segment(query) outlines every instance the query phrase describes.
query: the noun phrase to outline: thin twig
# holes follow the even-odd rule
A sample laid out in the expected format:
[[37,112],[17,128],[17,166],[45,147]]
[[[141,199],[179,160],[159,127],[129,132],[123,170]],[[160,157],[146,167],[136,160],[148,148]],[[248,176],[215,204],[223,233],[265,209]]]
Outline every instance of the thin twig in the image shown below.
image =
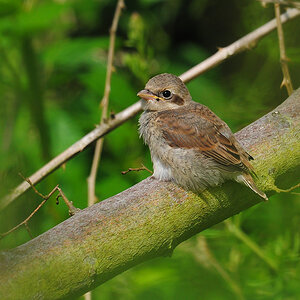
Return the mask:
[[129,168],[128,170],[124,171],[121,172],[122,175],[124,175],[132,171],[140,171],[145,170],[149,172],[151,174],[153,174],[153,172],[145,166],[142,164],[142,167],[138,168]]
[[239,239],[243,242],[258,256],[274,271],[276,272],[278,271],[278,267],[275,261],[274,261],[264,253],[264,251],[246,234],[239,228],[233,223],[228,219],[224,221],[224,222],[228,230],[232,233]]
[[[101,102],[102,110],[100,125],[104,123],[107,119],[108,112],[109,96],[111,88],[111,79],[113,68],[113,62],[115,46],[115,40],[117,28],[121,12],[125,5],[123,0],[118,0],[110,32],[110,40],[108,54],[107,69],[105,85],[104,94],[103,98]],[[96,143],[93,159],[92,165],[89,177],[87,178],[88,188],[88,206],[94,204],[97,200],[95,193],[95,184],[97,173],[102,151],[104,138],[100,138]]]
[[28,222],[35,214],[45,203],[53,194],[57,189],[58,185],[55,187],[53,189],[49,194],[45,196],[43,195],[39,192],[37,190],[30,180],[29,178],[25,178],[20,172],[19,174],[23,179],[25,181],[31,186],[35,193],[39,195],[43,200],[36,208],[27,218],[17,225],[8,231],[4,233],[0,234],[0,239],[1,239],[14,231],[23,225],[27,226],[26,227],[27,229],[28,225],[27,224]]
[[300,9],[300,2],[292,1],[286,0],[288,1],[282,0],[258,0],[264,4],[273,3],[277,3],[281,5],[293,7]]
[[[286,189],[282,189],[278,188],[274,183],[273,190],[276,191],[278,193],[289,193],[296,189],[300,187],[300,183],[296,184],[296,185],[291,187],[291,188]],[[294,193],[290,193],[293,194],[300,195],[298,194],[300,193],[292,192]]]
[[79,209],[74,207],[72,201],[69,201],[59,186],[60,185],[57,185],[51,190],[49,194],[45,195],[42,194],[38,191],[29,178],[25,178],[20,172],[19,174],[23,179],[23,180],[29,184],[29,185],[37,195],[41,197],[43,200],[26,219],[8,231],[4,233],[0,234],[0,240],[4,237],[13,232],[17,229],[23,225],[24,225],[30,236],[32,239],[32,235],[28,225],[29,220],[33,217],[46,202],[57,190],[59,193],[56,198],[57,199],[60,197],[62,197],[67,206],[68,206],[70,215],[74,215],[77,212],[81,210]]
[[289,95],[291,95],[293,91],[293,88],[291,79],[288,67],[288,59],[286,55],[285,47],[283,30],[281,22],[280,13],[280,4],[276,3],[274,5],[277,24],[277,28],[279,44],[280,56],[280,60],[283,76],[283,80],[281,86],[285,86]]
[[58,185],[55,186],[51,192],[47,195],[46,196],[42,194],[39,192],[31,181],[30,178],[26,178],[21,174],[23,173],[19,173],[19,176],[22,177],[23,180],[26,181],[36,194],[45,200],[48,200],[53,194],[57,189],[58,187]]
[[[122,9],[125,7],[124,0],[118,0],[112,24],[110,31],[110,38],[108,54],[107,67],[104,95],[101,101],[102,112],[101,117],[100,125],[104,124],[107,120],[108,113],[109,97],[110,92],[111,88],[111,79],[113,68],[113,62],[115,46],[115,41],[118,24]],[[88,191],[88,206],[90,206],[97,202],[97,197],[95,191],[95,186],[97,174],[98,169],[101,157],[103,147],[104,137],[98,139],[96,143],[91,169],[90,173],[87,179]],[[84,300],[90,300],[92,297],[91,290],[84,295]]]
[[[248,50],[254,47],[258,42],[258,41],[277,27],[276,18],[267,23],[243,37],[232,44],[224,48],[220,48],[219,51],[210,57],[181,75],[180,78],[184,81],[188,81],[198,76],[211,68],[216,66],[222,62],[230,57],[235,55],[243,51]],[[297,9],[291,9],[287,9],[285,13],[281,15],[281,22],[284,23],[300,15],[300,11]]]
[[[129,119],[136,115],[141,109],[141,103],[142,102],[138,101],[124,110],[115,115],[114,117],[109,119],[108,122],[99,126],[86,135],[63,152],[54,158],[48,163],[29,177],[29,178],[33,184],[36,184],[46,177],[58,168],[63,165],[69,160],[77,154],[81,152],[85,149],[97,139],[103,136],[122,124]],[[0,204],[0,210],[4,208],[30,188],[25,180],[18,186],[8,195],[1,199]]]
[[58,189],[59,193],[56,198],[57,200],[57,205],[58,203],[59,197],[62,197],[63,200],[68,207],[69,208],[69,212],[70,216],[72,216],[76,213],[80,211],[80,209],[75,207],[73,204],[73,202],[68,200],[67,198],[61,189],[57,185],[57,191]]
[[[133,117],[142,109],[140,100],[124,110],[110,118],[107,122],[96,128],[56,157],[28,178],[35,184],[39,182],[78,153],[82,151],[88,146],[96,140],[100,138],[122,124],[129,119]],[[189,70],[180,76],[183,81],[187,82],[219,64],[233,55],[249,49],[249,45],[256,43],[262,38],[276,28],[276,20],[274,19],[227,47],[219,51],[215,54]],[[18,186],[12,192],[2,199],[0,203],[0,210],[4,208],[30,188],[23,182]],[[296,9],[288,9],[285,13],[281,15],[281,22],[284,23],[300,15],[300,11]]]
[[[0,239],[2,239],[3,238],[17,229],[21,226],[27,223],[40,208],[44,205],[47,200],[48,199],[44,199],[36,208],[26,219],[8,231],[4,233],[1,233],[0,235]],[[55,187],[52,191],[56,191]]]

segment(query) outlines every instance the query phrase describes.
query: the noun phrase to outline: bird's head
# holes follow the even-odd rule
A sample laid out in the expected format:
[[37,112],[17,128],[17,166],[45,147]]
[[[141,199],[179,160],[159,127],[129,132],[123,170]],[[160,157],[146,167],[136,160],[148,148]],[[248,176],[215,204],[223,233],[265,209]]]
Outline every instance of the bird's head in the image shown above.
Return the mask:
[[137,95],[139,97],[143,100],[143,109],[146,110],[160,111],[179,108],[189,103],[192,99],[190,94],[187,88],[180,78],[172,74],[165,73],[156,76],[150,79],[147,83],[144,89],[140,91]]

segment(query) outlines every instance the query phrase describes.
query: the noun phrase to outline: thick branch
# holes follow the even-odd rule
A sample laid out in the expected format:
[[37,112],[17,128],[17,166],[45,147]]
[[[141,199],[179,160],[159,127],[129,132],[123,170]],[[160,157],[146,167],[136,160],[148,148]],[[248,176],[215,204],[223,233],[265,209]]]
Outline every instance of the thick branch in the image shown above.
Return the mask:
[[[141,102],[139,101],[117,114],[113,119],[111,119],[92,131],[52,160],[32,175],[29,178],[33,184],[36,184],[78,153],[82,151],[93,142],[122,124],[129,119],[136,115],[141,109]],[[189,81],[224,61],[230,57],[248,49],[255,44],[262,38],[276,28],[276,19],[273,20],[260,27],[227,47],[223,48],[215,54],[189,70],[179,77],[185,82]],[[18,186],[12,192],[0,201],[0,210],[4,208],[18,197],[29,189],[27,182],[23,182]],[[288,9],[285,13],[281,15],[281,22],[284,23],[300,15],[300,11],[296,9]]]
[[[170,255],[177,245],[193,235],[249,207],[261,202],[251,190],[236,183],[228,182],[220,187],[208,190],[198,196],[182,189],[169,182],[162,182],[149,178],[117,195],[79,212],[72,217],[31,241],[12,250],[0,253],[0,299],[54,299],[78,296],[137,264],[148,259],[162,255]],[[258,186],[270,195],[276,181],[281,186],[299,180],[300,154],[300,88],[276,109],[237,133],[236,137],[255,158],[254,163],[259,179]]]

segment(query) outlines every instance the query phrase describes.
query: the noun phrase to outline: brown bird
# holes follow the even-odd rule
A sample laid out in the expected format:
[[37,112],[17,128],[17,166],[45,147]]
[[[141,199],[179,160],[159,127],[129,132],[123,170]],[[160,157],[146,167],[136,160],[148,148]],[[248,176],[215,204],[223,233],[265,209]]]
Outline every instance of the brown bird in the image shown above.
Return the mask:
[[154,170],[153,176],[160,180],[171,180],[185,189],[201,193],[206,187],[221,185],[226,179],[232,179],[247,186],[265,200],[269,200],[264,192],[260,191],[253,180],[254,172],[253,167],[249,161],[253,159],[242,147],[235,138],[228,125],[212,112],[208,107],[193,101],[191,96],[185,84],[175,75],[164,73],[151,78],[147,83],[144,90],[140,91],[137,95],[142,99],[144,111],[139,120],[139,133],[149,147]]

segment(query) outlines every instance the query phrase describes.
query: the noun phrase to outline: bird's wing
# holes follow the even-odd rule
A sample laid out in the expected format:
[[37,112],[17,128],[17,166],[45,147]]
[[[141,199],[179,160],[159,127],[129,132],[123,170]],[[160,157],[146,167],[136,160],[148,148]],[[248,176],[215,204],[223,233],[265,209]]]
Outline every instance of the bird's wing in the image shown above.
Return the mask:
[[252,158],[248,153],[246,153],[236,140],[228,126],[211,111],[207,107],[200,105],[188,110],[184,109],[171,110],[159,113],[156,122],[162,131],[163,137],[169,145],[174,148],[179,148],[192,149],[214,160],[227,169],[242,170],[248,172],[252,172],[254,167],[247,161]]

